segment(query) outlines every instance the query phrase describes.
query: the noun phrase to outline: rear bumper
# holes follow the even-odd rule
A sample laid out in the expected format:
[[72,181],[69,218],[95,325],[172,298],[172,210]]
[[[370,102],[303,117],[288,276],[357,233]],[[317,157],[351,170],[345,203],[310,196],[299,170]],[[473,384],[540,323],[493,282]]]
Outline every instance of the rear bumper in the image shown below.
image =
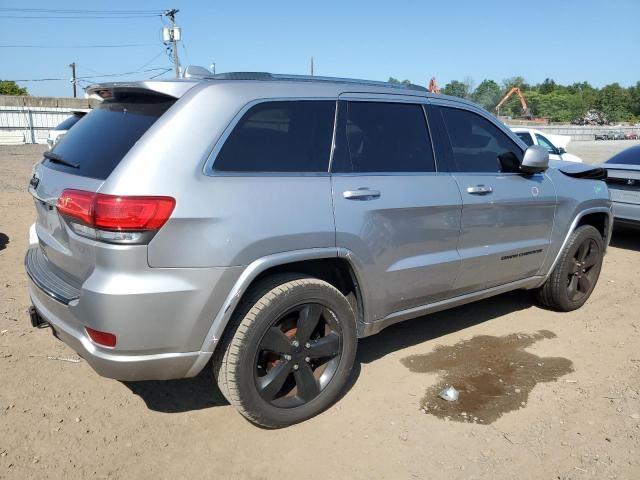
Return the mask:
[[70,307],[52,298],[30,279],[29,286],[29,291],[32,303],[43,320],[51,326],[56,336],[80,355],[99,375],[125,381],[148,380],[162,380],[180,378],[196,375],[197,371],[193,372],[192,368],[200,356],[209,354],[198,352],[176,353],[167,353],[144,355],[130,355],[117,353],[99,347],[92,343],[84,329],[74,317]]
[[[214,318],[244,267],[171,269],[153,268],[133,262],[116,263],[112,269],[98,264],[81,284],[70,284],[64,273],[51,264],[37,245],[27,251],[25,266],[29,279],[29,291],[32,303],[43,320],[52,327],[58,337],[87,361],[100,375],[120,380],[158,380],[190,377],[196,375],[210,357],[214,347],[203,348],[204,341]],[[112,349],[95,343],[87,336],[86,327],[116,335],[117,345]],[[119,251],[120,257],[126,256],[127,251]]]

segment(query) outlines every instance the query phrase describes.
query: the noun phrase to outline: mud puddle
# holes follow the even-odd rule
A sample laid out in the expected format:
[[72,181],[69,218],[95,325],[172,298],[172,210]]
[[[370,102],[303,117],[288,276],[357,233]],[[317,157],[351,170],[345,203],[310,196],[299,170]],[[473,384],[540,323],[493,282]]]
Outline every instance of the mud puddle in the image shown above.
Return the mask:
[[[573,371],[571,360],[560,357],[539,357],[523,350],[538,341],[557,337],[552,331],[542,330],[534,334],[512,334],[504,337],[478,336],[451,346],[440,346],[428,354],[410,356],[402,359],[402,363],[413,372],[424,373],[437,373],[441,376],[439,382],[427,390],[421,402],[421,407],[426,413],[454,421],[487,424],[494,422],[505,413],[525,406],[530,392],[537,383],[555,381],[560,377]],[[455,402],[448,402],[439,398],[438,394],[445,388],[451,385],[459,391],[459,399]]]

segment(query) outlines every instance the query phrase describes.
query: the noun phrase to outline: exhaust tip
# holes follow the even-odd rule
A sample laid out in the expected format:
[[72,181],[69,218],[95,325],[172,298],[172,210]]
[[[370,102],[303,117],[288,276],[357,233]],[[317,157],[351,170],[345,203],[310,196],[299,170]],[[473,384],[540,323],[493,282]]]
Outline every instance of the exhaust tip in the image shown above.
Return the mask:
[[50,326],[39,314],[34,306],[30,306],[28,312],[30,317],[31,325],[35,328],[46,328]]

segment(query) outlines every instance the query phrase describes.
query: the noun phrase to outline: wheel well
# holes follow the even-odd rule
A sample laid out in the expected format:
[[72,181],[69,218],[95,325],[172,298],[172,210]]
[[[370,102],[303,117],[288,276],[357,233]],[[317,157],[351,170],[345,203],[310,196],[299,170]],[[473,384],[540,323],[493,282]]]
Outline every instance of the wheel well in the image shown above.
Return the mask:
[[584,216],[579,220],[578,227],[584,225],[590,225],[596,228],[601,234],[604,240],[607,238],[608,232],[608,227],[609,217],[606,213],[602,212],[596,212]]
[[336,288],[346,297],[355,313],[356,322],[362,322],[364,317],[364,311],[362,298],[359,285],[355,273],[347,260],[339,258],[328,258],[295,262],[279,265],[268,269],[261,273],[252,281],[252,285],[263,278],[280,273],[299,273],[311,276],[325,281]]

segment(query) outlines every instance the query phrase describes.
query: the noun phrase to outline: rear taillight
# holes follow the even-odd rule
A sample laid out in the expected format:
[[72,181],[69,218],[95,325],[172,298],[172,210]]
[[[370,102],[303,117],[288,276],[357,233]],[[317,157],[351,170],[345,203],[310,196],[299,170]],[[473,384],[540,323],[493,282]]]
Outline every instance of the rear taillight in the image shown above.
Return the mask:
[[170,197],[148,196],[122,196],[108,195],[77,190],[67,189],[62,192],[57,202],[58,212],[69,220],[73,229],[77,234],[96,239],[116,243],[143,243],[167,222],[175,206],[175,199]]
[[90,328],[89,327],[85,327],[86,332],[93,342],[100,345],[108,347],[116,347],[117,339],[115,335],[111,333],[98,331]]

